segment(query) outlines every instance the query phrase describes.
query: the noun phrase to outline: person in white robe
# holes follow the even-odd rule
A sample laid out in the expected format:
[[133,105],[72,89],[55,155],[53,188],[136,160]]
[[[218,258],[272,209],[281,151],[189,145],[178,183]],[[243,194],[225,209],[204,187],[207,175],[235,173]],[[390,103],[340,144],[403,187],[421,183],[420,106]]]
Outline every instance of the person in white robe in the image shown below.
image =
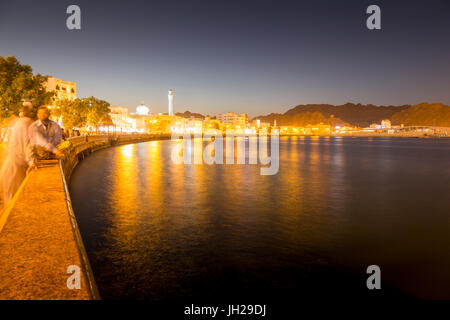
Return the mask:
[[31,110],[30,103],[26,102],[23,107],[21,117],[17,119],[8,134],[8,143],[6,156],[0,170],[0,188],[2,192],[3,202],[3,206],[6,207],[13,197],[26,175],[27,171],[35,168],[35,163],[30,140],[29,129],[30,125],[34,122],[29,117]]

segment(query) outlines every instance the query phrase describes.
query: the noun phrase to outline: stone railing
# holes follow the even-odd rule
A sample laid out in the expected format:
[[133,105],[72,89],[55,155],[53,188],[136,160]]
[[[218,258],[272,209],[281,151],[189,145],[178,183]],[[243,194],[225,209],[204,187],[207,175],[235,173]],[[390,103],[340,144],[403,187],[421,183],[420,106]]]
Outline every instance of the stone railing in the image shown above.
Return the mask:
[[170,139],[170,135],[135,134],[131,134],[127,135],[115,135],[117,136],[110,135],[90,136],[76,137],[68,139],[72,145],[68,150],[64,150],[66,155],[65,160],[62,161],[62,166],[65,177],[69,181],[74,168],[76,167],[78,163],[95,151],[113,146],[134,143],[136,143],[153,140],[157,140]]

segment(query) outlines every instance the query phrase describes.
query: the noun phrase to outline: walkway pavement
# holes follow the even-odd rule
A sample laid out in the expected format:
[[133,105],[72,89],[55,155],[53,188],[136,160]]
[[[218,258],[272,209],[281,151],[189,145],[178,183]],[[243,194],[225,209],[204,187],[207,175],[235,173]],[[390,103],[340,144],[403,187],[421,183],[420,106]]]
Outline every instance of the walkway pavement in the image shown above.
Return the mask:
[[0,299],[89,299],[86,279],[81,271],[81,290],[69,290],[67,286],[67,279],[71,275],[67,273],[67,268],[72,265],[81,266],[81,262],[78,249],[75,241],[67,208],[64,189],[59,167],[56,163],[48,167],[41,168],[33,172],[19,197],[16,205],[10,214],[8,220],[0,234]]
[[[3,163],[3,160],[6,155],[6,144],[0,142],[0,169]],[[0,215],[3,209],[2,197],[0,195]]]

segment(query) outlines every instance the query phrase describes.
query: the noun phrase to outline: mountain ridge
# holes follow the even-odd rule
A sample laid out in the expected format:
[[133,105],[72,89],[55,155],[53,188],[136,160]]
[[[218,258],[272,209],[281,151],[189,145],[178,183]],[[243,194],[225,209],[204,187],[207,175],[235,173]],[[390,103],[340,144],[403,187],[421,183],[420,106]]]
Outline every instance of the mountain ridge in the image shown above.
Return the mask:
[[264,122],[268,122],[272,123],[276,120],[278,126],[303,126],[309,124],[313,125],[320,123],[334,125],[349,125],[353,126],[366,127],[373,123],[379,123],[383,120],[388,119],[395,125],[403,124],[408,125],[450,126],[450,107],[441,103],[421,103],[416,105],[384,106],[378,106],[370,104],[366,105],[350,103],[341,105],[321,104],[314,104],[298,105],[288,110],[284,113],[273,113],[263,116],[259,116],[252,119],[258,119]]

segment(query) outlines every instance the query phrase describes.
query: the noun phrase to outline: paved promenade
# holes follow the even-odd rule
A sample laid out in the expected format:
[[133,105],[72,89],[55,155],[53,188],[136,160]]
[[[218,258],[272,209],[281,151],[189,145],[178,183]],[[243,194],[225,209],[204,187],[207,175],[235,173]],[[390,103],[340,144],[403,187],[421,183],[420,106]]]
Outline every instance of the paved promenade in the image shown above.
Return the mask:
[[[3,160],[6,155],[6,145],[7,144],[0,142],[0,168],[3,161]],[[3,209],[2,197],[0,195],[0,216]]]
[[6,144],[1,142],[0,143],[0,162],[1,162],[4,155],[3,152],[4,154],[4,150],[6,153]]
[[89,299],[86,280],[81,273],[81,290],[69,290],[66,283],[69,276],[66,272],[68,266],[74,265],[81,266],[80,255],[75,241],[67,208],[61,173],[56,160],[54,164],[33,172],[24,187],[0,235],[0,299]]

